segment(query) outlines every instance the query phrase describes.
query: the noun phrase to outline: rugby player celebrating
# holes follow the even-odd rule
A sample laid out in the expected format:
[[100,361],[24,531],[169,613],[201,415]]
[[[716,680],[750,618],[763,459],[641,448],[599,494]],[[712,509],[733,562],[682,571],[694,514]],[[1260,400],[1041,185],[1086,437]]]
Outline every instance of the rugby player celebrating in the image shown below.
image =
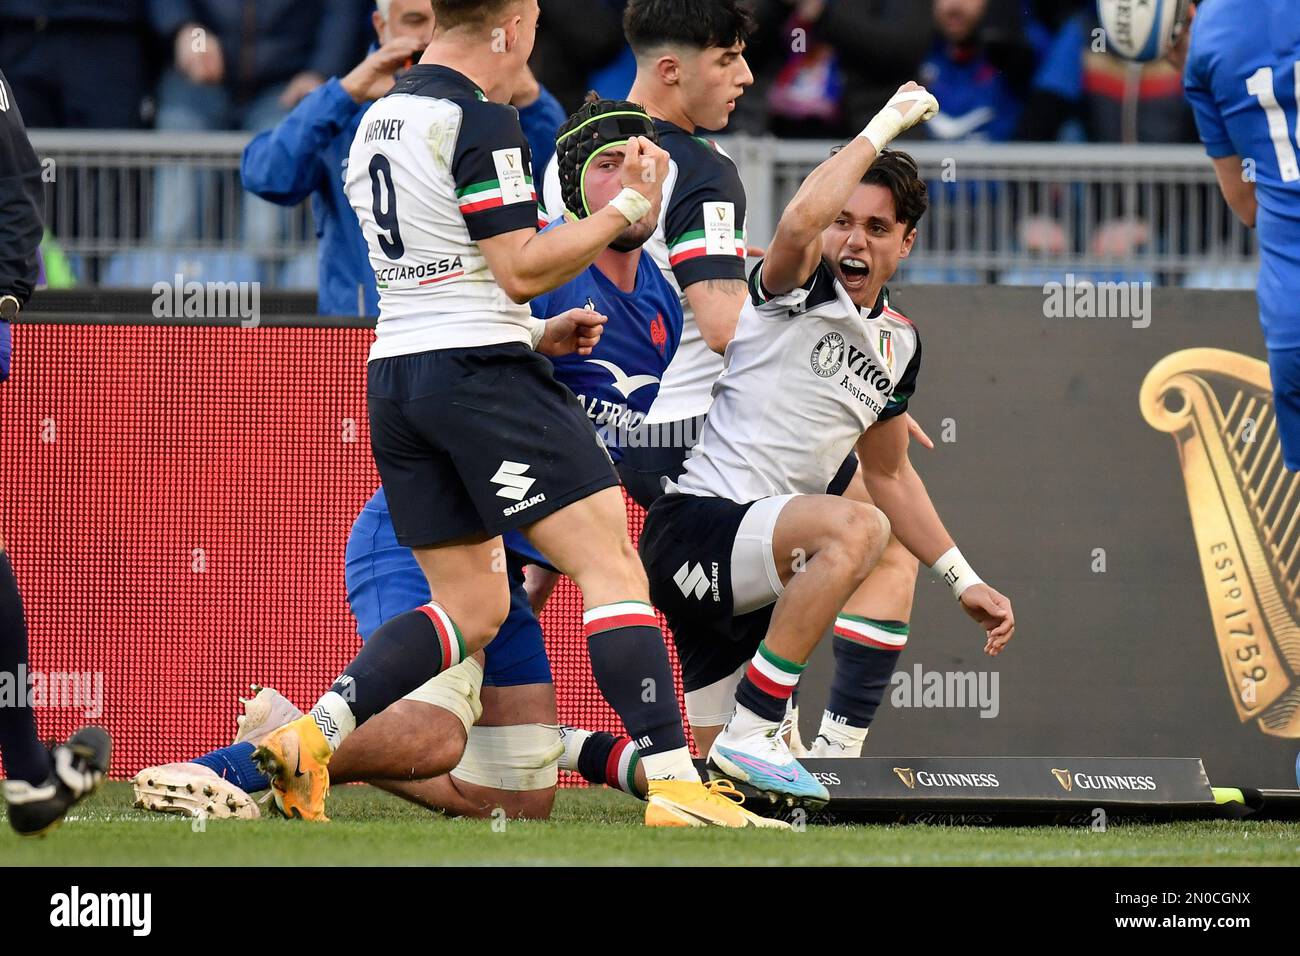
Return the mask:
[[[750,662],[735,678],[735,713],[709,749],[710,770],[773,795],[816,805],[828,800],[827,792],[794,758],[780,733],[788,699],[817,643],[879,560],[891,533],[949,584],[962,607],[987,630],[986,653],[997,655],[1015,633],[1011,604],[977,577],[947,533],[907,456],[908,432],[904,415],[918,375],[921,348],[914,325],[886,305],[883,288],[915,241],[917,223],[925,208],[925,187],[910,156],[882,150],[895,136],[938,111],[937,100],[923,88],[908,82],[856,138],[811,173],[783,214],[767,257],[750,275],[750,292],[701,438],[679,481],[650,509],[640,543],[654,602],[665,612],[683,658],[731,655],[731,664]],[[855,445],[873,505],[824,494],[829,481]],[[737,621],[771,604],[774,608],[764,634]],[[683,590],[676,577],[698,566],[709,586]]]
[[594,339],[593,326],[570,313],[546,323],[533,319],[525,303],[582,273],[628,225],[657,215],[668,155],[636,135],[628,140],[620,176],[622,189],[606,207],[564,228],[538,234],[529,150],[514,110],[504,104],[532,49],[539,12],[537,0],[434,0],[435,33],[420,62],[366,113],[349,156],[346,189],[365,235],[380,287],[380,316],[367,370],[371,441],[399,543],[412,549],[430,586],[431,602],[383,623],[309,714],[268,735],[254,756],[271,780],[277,806],[289,816],[323,819],[330,757],[356,727],[489,642],[507,618],[511,595],[503,568],[501,533],[517,529],[583,590],[584,624],[595,680],[637,745],[650,784],[646,824],[751,826],[757,818],[702,784],[690,758],[680,714],[671,694],[642,695],[644,686],[672,687],[669,658],[648,597],[646,578],[627,536],[625,507],[614,469],[587,416],[538,352],[567,352]]
[[[682,341],[642,428],[632,435],[618,468],[626,490],[637,503],[648,509],[663,492],[663,479],[676,480],[703,426],[723,364],[722,354],[732,339],[747,293],[744,279],[746,196],[736,165],[718,144],[697,132],[725,128],[737,100],[754,81],[744,54],[755,24],[747,7],[735,0],[629,0],[624,17],[625,32],[638,66],[629,99],[645,106],[670,157],[659,225],[645,247],[679,294],[685,319]],[[905,644],[918,570],[917,559],[892,538],[875,570],[855,594],[834,637],[835,671],[826,709],[809,755],[823,757],[857,757]],[[735,665],[722,669],[727,660],[695,657],[682,661],[686,711],[697,745],[704,753],[732,713]],[[855,479],[857,458],[850,453],[825,490],[861,501],[869,500],[861,479]],[[546,170],[544,195],[547,216],[562,216],[569,200],[560,187],[557,159]],[[745,622],[749,627],[765,629],[769,607]],[[932,448],[930,441],[908,415],[904,416],[919,441]]]
[[[504,536],[512,605],[507,620],[483,652],[442,673],[374,717],[348,739],[329,763],[334,782],[364,780],[430,808],[458,815],[487,816],[500,807],[509,817],[546,818],[551,812],[563,744],[557,723],[555,692],[539,623],[524,588],[523,563],[545,562],[517,531]],[[545,318],[588,307],[609,318],[595,347],[552,359],[557,379],[576,393],[616,462],[621,456],[618,438],[637,425],[651,404],[681,335],[682,317],[676,293],[641,247],[655,226],[645,218],[628,226],[583,274],[529,303],[534,317]],[[257,741],[302,713],[271,688],[259,688],[246,707],[235,744],[186,762],[145,768],[133,778],[137,805],[153,810],[239,817],[258,815],[249,793],[270,786],[250,760]],[[349,602],[363,642],[388,620],[429,602],[429,586],[412,552],[398,543],[384,493],[380,488],[358,515],[347,544],[346,575]],[[632,102],[594,99],[572,116],[559,131],[561,181],[575,222],[600,211],[619,194],[626,147],[632,135],[658,140],[651,118]],[[571,730],[565,740],[576,751],[567,768],[642,797],[647,789],[638,754],[629,737]],[[549,229],[570,228],[563,219]]]

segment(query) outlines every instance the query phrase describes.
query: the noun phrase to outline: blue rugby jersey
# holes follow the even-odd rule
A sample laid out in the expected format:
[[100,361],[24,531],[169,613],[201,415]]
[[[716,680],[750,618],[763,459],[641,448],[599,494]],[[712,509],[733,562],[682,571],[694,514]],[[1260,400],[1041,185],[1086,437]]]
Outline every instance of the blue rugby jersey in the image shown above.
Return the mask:
[[[658,393],[660,381],[679,344],[684,320],[679,298],[650,255],[642,251],[633,292],[623,292],[594,265],[564,285],[531,301],[532,314],[539,319],[551,318],[573,308],[590,307],[609,318],[599,342],[590,356],[569,355],[551,359],[557,379],[577,395],[616,462],[621,459],[621,438],[641,423]],[[563,228],[563,218],[550,224],[547,229]]]
[[1236,155],[1253,162],[1258,209],[1257,230],[1262,262],[1256,291],[1267,345],[1271,349],[1300,348],[1300,117],[1296,101],[1300,93],[1300,7],[1295,0],[1209,0],[1198,6],[1184,81],[1187,97],[1193,108],[1201,138],[1213,159]]

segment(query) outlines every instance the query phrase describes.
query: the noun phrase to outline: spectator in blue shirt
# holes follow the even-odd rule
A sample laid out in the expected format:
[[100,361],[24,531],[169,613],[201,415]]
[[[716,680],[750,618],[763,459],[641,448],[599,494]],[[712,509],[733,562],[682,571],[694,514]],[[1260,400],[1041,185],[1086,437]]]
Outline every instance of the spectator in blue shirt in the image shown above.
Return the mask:
[[[1017,130],[1024,99],[1007,64],[1008,53],[1019,53],[1018,65],[1032,64],[1032,51],[1018,29],[1008,30],[1004,42],[991,42],[989,0],[934,0],[933,9],[936,33],[934,43],[921,68],[920,80],[939,100],[942,109],[924,129],[931,139],[1009,141]],[[1008,12],[1018,18],[1019,11],[1013,7]],[[1005,42],[1015,36],[1015,43]]]
[[[355,132],[369,104],[393,88],[395,72],[417,61],[433,36],[434,22],[431,0],[380,0],[372,18],[379,46],[346,76],[331,78],[305,97],[281,123],[255,137],[245,149],[240,167],[244,188],[264,199],[282,206],[293,206],[311,196],[319,244],[319,310],[324,315],[378,315],[378,295],[363,234],[343,190],[342,173]],[[553,152],[555,133],[567,117],[555,99],[528,74],[523,78],[513,103],[520,109],[520,119],[531,148],[535,169],[543,169]]]

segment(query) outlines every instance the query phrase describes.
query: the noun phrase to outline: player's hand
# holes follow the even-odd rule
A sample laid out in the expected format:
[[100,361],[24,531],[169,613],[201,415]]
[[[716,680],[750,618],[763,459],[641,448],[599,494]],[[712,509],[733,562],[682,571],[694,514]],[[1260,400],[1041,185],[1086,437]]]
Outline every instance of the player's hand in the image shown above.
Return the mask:
[[900,86],[895,94],[870,122],[862,134],[881,151],[895,138],[914,126],[935,116],[939,109],[938,101],[928,90],[916,83],[910,81]]
[[571,354],[590,355],[601,336],[607,317],[593,310],[584,308],[573,308],[546,321],[542,337],[536,350],[545,355],[555,357]]
[[522,110],[536,103],[541,94],[541,87],[527,63],[525,62],[509,104],[518,110]]
[[986,584],[980,583],[971,586],[963,592],[959,601],[966,613],[987,630],[985,652],[991,656],[997,656],[1014,635],[1015,625],[1011,604],[1007,598]]
[[663,183],[667,174],[669,163],[669,156],[667,152],[645,137],[633,136],[628,141],[621,170],[621,184],[640,193],[657,205],[661,200]]
[[220,42],[215,32],[195,23],[186,23],[176,34],[174,46],[174,61],[177,70],[194,84],[207,85],[220,83],[224,76],[224,58]]
[[928,435],[909,413],[904,413],[908,434],[924,447],[930,450],[934,450],[934,444]]
[[341,80],[341,84],[355,102],[360,103],[378,99],[391,90],[395,82],[395,73],[404,67],[421,49],[420,40],[410,37],[397,37],[386,43],[367,57]]
[[306,96],[323,84],[325,80],[321,75],[312,71],[303,71],[294,76],[286,86],[279,99],[280,105],[287,110],[291,109]]
[[1186,18],[1180,29],[1177,39],[1166,55],[1166,59],[1178,72],[1181,76],[1184,72],[1189,49],[1192,23],[1196,15],[1196,5],[1188,4]]

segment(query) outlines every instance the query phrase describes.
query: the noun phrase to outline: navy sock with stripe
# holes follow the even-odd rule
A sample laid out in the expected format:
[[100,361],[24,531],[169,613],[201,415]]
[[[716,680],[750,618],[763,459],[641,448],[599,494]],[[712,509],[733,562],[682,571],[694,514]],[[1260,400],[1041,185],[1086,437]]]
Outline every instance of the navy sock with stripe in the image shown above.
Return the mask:
[[687,743],[675,692],[670,662],[658,620],[650,605],[636,600],[594,607],[584,612],[584,626],[594,678],[605,699],[619,716],[642,759],[678,750],[686,752]]
[[908,627],[906,622],[842,615],[836,621],[833,642],[835,669],[827,704],[825,718],[837,724],[858,728],[869,727],[885,695],[902,650],[907,645]]
[[437,603],[431,602],[420,608],[395,616],[376,629],[357,655],[309,714],[325,736],[332,749],[337,749],[351,730],[443,671],[459,663],[466,655],[464,642],[449,615]]
[[786,716],[787,706],[806,664],[787,660],[769,649],[765,638],[760,644],[744,675],[740,679],[736,692],[736,702],[763,719],[779,723]]
[[602,731],[591,733],[583,742],[577,758],[576,771],[587,781],[621,790],[639,798],[645,798],[644,794],[636,783],[636,769],[639,762],[639,755],[630,737],[618,736]]

